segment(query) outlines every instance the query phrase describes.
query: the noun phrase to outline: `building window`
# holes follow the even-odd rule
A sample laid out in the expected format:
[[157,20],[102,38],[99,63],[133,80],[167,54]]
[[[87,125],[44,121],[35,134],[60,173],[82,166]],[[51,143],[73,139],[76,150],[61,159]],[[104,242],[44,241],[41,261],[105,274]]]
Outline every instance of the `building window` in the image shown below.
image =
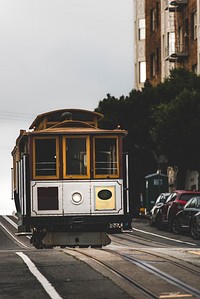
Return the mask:
[[158,47],[156,50],[156,69],[157,75],[159,73],[160,69],[160,51]]
[[167,37],[167,46],[168,54],[169,56],[174,53],[175,53],[175,32],[168,32]]
[[183,26],[179,26],[178,31],[178,50],[179,52],[183,52]]
[[146,80],[146,63],[145,61],[141,61],[140,63],[139,61],[139,81],[140,83],[144,83]]
[[150,64],[151,78],[155,77],[156,71],[156,63],[155,54],[153,53],[152,55],[151,53]]
[[145,25],[145,19],[139,19],[139,27],[138,25],[139,29],[139,40],[144,40],[145,38],[146,33],[145,30],[146,32]]
[[158,28],[159,25],[159,16],[158,18],[159,14],[159,1],[157,1],[156,4],[156,14],[157,18],[156,19],[156,24]]
[[156,19],[156,10],[155,9],[151,9],[150,14],[150,24],[151,28],[150,26],[152,32],[155,31]]
[[194,12],[192,15],[192,38],[193,40],[197,39],[197,12]]
[[197,73],[197,64],[196,64],[192,66],[192,73],[193,71],[196,75]]
[[188,51],[189,43],[189,23],[188,19],[186,19],[184,25],[184,30],[183,34],[184,40],[184,46],[186,51]]

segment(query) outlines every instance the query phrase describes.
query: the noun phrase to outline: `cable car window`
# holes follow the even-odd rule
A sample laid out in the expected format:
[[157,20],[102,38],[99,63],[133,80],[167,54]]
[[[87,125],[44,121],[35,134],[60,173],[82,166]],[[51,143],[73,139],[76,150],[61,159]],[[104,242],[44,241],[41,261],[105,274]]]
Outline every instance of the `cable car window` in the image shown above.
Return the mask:
[[88,144],[89,140],[88,137],[66,137],[64,143],[64,177],[88,177],[89,175],[89,152],[88,148],[89,148]]
[[95,167],[94,165],[95,172],[95,176],[105,176],[114,177],[118,176],[119,172],[118,160],[117,139],[118,138],[112,137],[113,138],[97,137],[99,138],[95,138],[95,163],[94,161]]
[[38,138],[34,139],[34,173],[36,177],[57,177],[58,170],[57,169],[58,161],[57,156],[57,143],[56,138]]

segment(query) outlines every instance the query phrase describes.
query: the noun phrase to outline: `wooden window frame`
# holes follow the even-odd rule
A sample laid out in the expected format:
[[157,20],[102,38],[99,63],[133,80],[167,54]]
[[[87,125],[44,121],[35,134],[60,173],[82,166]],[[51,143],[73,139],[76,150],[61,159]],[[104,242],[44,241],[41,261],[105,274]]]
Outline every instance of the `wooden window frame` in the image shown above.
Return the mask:
[[[90,178],[90,139],[89,135],[81,135],[77,136],[75,135],[71,135],[69,136],[63,136],[62,140],[63,154],[63,178],[66,179],[86,179]],[[87,171],[85,175],[74,174],[70,175],[66,174],[67,169],[66,152],[67,139],[81,139],[81,138],[86,140],[86,151],[87,167]]]
[[[94,178],[119,178],[120,171],[119,166],[119,140],[118,136],[95,136],[93,139],[93,162]],[[96,154],[95,140],[98,139],[115,139],[116,141],[116,148],[117,166],[117,174],[96,174],[95,168],[96,156],[95,152]]]
[[[56,136],[42,136],[38,137],[34,137],[33,140],[33,179],[48,179],[46,180],[53,179],[59,179],[59,138]],[[40,176],[36,175],[36,159],[35,142],[36,140],[40,140],[38,139],[43,140],[48,139],[52,139],[56,141],[56,175],[47,175],[43,176],[39,175]]]

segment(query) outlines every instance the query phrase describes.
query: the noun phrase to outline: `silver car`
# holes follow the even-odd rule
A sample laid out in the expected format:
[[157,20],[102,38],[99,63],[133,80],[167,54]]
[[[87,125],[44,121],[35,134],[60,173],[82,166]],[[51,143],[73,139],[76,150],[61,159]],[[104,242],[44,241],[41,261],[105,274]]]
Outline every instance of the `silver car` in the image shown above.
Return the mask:
[[155,222],[157,214],[159,207],[165,203],[170,194],[171,193],[161,193],[156,200],[155,204],[151,210],[150,209],[149,218],[149,223],[151,226],[155,225]]

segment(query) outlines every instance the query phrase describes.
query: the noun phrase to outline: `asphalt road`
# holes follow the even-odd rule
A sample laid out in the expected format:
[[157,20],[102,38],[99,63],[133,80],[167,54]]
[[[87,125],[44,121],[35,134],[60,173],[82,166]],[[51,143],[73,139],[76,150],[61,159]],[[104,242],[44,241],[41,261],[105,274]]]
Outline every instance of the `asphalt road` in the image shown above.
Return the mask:
[[[15,236],[16,229],[11,223],[7,223],[5,218],[0,217],[0,299],[8,299],[12,298],[29,299],[35,298],[70,299],[127,299],[131,297],[120,287],[101,273],[95,270],[89,264],[70,255],[61,249],[57,248],[52,250],[37,250],[29,244],[29,240],[25,237],[20,238]],[[135,219],[133,222],[133,232],[135,239],[133,242],[133,248],[140,245],[143,239],[148,242],[152,241],[156,242],[154,247],[149,250],[169,255],[194,265],[199,268],[200,266],[200,240],[194,240],[187,234],[177,236],[167,231],[159,231],[154,227],[150,227],[147,220],[143,219]],[[167,246],[162,248],[159,244]],[[137,241],[136,237],[142,238]]]
[[0,224],[0,299],[7,299],[15,298],[26,299],[34,299],[39,298],[44,299],[48,298],[57,299],[112,299],[129,299],[130,297],[119,287],[100,273],[96,271],[87,264],[64,252],[60,249],[42,250],[37,250],[32,247],[27,248],[27,243],[24,247],[14,239],[11,236],[8,232],[4,230],[5,226],[5,222],[2,227]]

